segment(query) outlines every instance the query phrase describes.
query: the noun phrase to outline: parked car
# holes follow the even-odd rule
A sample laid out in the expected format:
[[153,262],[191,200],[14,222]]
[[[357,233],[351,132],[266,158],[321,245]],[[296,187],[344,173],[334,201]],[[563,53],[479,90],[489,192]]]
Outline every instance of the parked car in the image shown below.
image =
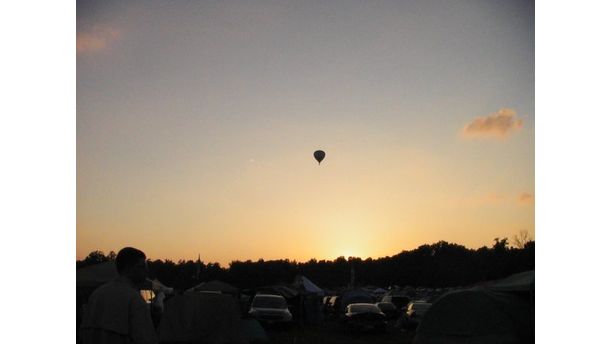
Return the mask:
[[323,305],[323,311],[326,315],[327,314],[331,313],[332,309],[332,298],[334,298],[334,296],[325,296],[322,301]]
[[361,331],[359,332],[371,331],[384,332],[386,328],[386,316],[375,304],[369,303],[355,303],[347,306],[347,310],[343,317],[343,319],[349,331]]
[[398,310],[402,311],[406,310],[407,305],[411,302],[411,298],[409,296],[403,295],[385,295],[381,301],[382,302],[388,302],[393,303],[396,307]]
[[404,328],[414,328],[418,326],[422,317],[427,311],[431,307],[431,303],[422,301],[416,301],[410,303],[407,308],[407,309],[398,320],[399,327]]
[[328,301],[327,305],[325,309],[327,314],[334,316],[338,316],[340,312],[341,304],[341,298],[338,296],[332,296]]
[[394,319],[398,317],[399,316],[399,312],[397,308],[393,303],[389,302],[379,302],[375,304],[385,315],[388,319]]
[[292,321],[292,315],[288,308],[287,302],[283,296],[268,294],[256,294],[253,299],[251,306],[249,310],[249,315],[263,323],[269,324],[278,323],[288,323]]
[[411,318],[416,318],[420,317],[431,307],[431,303],[422,301],[414,301],[416,302],[411,302],[408,306],[406,312],[407,316]]

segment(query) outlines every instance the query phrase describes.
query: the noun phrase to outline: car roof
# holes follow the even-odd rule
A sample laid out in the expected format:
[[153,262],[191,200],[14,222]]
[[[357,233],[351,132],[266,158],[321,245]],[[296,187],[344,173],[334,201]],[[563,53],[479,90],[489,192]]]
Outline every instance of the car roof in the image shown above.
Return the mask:
[[276,298],[280,298],[284,299],[284,297],[280,295],[268,294],[256,294],[255,297],[263,297]]
[[417,302],[412,302],[409,304],[420,305],[431,305],[431,303],[430,302],[420,301],[415,301]]

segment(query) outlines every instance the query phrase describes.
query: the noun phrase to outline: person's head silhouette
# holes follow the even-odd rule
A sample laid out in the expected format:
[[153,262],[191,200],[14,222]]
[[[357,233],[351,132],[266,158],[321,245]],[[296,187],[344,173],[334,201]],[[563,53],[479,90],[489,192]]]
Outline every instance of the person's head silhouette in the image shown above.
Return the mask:
[[130,247],[125,247],[118,252],[115,261],[117,270],[120,275],[128,278],[135,284],[140,284],[144,282],[146,278],[146,255],[140,250]]

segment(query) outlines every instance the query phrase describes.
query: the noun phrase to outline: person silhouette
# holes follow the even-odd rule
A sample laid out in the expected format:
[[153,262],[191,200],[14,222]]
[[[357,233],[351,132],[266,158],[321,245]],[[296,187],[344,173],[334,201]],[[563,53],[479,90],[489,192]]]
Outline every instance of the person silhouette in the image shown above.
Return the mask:
[[131,247],[127,247],[120,250],[115,259],[116,266],[119,276],[95,290],[90,297],[81,325],[81,337],[83,344],[94,344],[103,343],[114,344],[124,343],[147,344],[157,343],[158,341],[148,306],[140,293],[140,287],[146,280],[146,255],[140,250]]

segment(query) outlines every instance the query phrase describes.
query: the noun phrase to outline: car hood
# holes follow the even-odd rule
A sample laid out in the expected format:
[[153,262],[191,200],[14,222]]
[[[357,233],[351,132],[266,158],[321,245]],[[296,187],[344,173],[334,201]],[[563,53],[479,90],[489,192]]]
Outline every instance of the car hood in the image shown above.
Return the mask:
[[371,320],[377,319],[381,319],[385,317],[384,313],[363,312],[359,312],[361,313],[347,313],[346,316],[350,318],[357,319],[373,319]]
[[268,313],[279,313],[277,314],[284,313],[289,313],[289,311],[288,309],[270,308],[265,308],[253,307],[252,306],[251,311],[263,312]]

